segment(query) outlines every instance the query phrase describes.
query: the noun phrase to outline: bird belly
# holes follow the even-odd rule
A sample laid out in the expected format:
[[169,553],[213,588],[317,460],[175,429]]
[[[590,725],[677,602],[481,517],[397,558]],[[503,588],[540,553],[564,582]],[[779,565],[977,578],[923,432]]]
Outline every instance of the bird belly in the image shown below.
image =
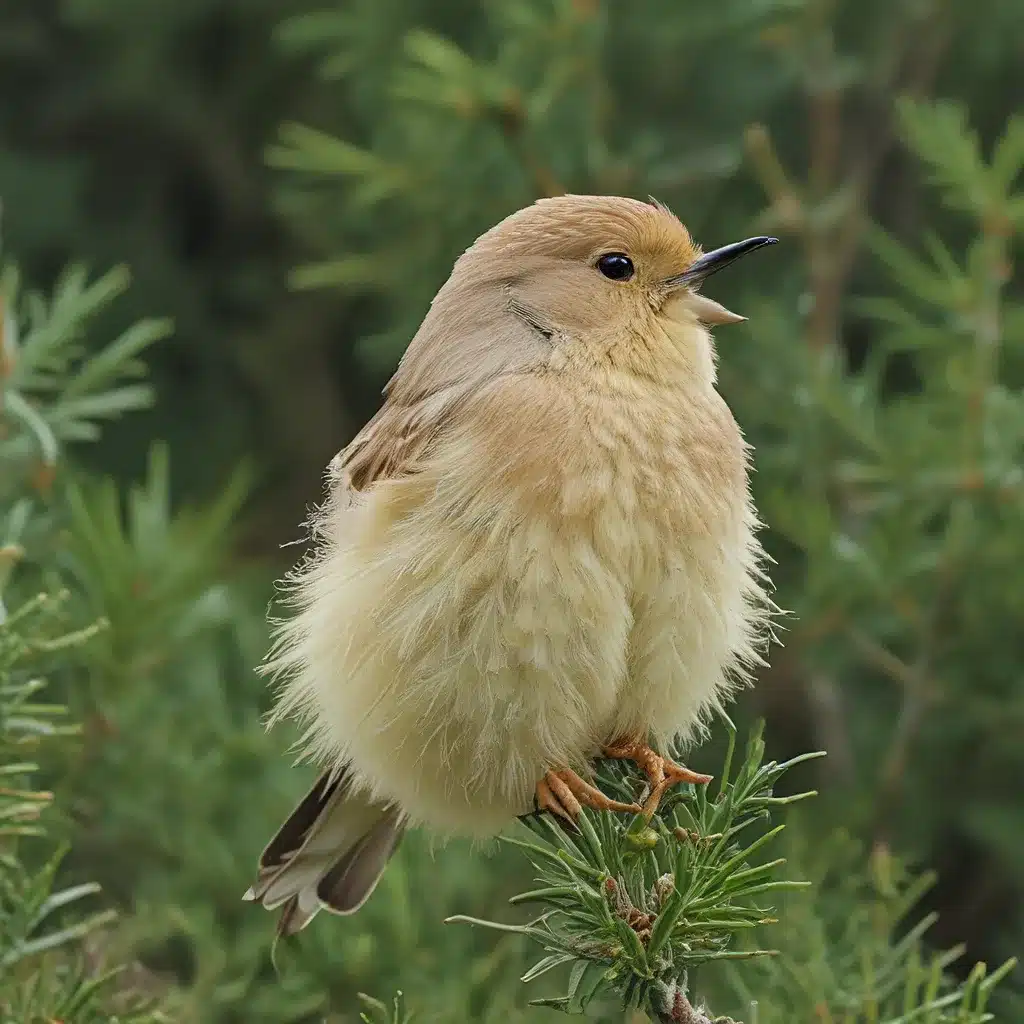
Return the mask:
[[598,557],[586,532],[567,527],[558,514],[526,514],[508,504],[507,491],[480,489],[459,502],[425,475],[376,486],[363,505],[342,513],[343,527],[299,582],[300,614],[286,625],[277,665],[289,675],[283,706],[312,713],[312,745],[323,761],[348,763],[373,796],[398,802],[411,819],[444,833],[490,835],[532,807],[536,782],[552,767],[584,768],[602,744],[625,677],[632,614],[624,582]]
[[756,660],[763,615],[759,602],[752,551],[747,563],[731,545],[692,536],[682,551],[673,545],[663,552],[663,566],[656,572],[639,574],[631,590],[632,623],[629,637],[626,675],[607,731],[616,737],[650,736],[664,751],[672,742],[684,743],[703,730],[709,715],[719,709]]

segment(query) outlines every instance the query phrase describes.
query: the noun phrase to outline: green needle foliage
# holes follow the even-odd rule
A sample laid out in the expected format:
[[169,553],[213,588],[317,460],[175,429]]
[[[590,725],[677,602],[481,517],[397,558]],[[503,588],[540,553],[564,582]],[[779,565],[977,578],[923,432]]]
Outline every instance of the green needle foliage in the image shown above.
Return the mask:
[[88,322],[125,291],[129,281],[127,270],[118,267],[92,282],[82,267],[73,267],[63,274],[49,297],[32,291],[20,296],[20,274],[15,264],[7,263],[0,274],[0,379],[3,389],[3,413],[10,430],[0,440],[0,458],[7,469],[0,494],[19,480],[9,469],[32,466],[37,480],[41,485],[51,478],[65,443],[97,440],[102,422],[148,406],[153,399],[149,384],[131,380],[144,374],[140,353],[169,333],[171,324],[163,320],[142,320],[100,350],[89,352],[83,332]]
[[[992,990],[1016,965],[1012,959],[991,974],[979,963],[960,986],[951,981],[946,969],[964,953],[962,947],[929,957],[921,941],[936,919],[934,913],[911,922],[908,916],[933,880],[930,875],[911,880],[887,854],[877,853],[866,873],[859,848],[848,841],[833,842],[816,860],[817,878],[797,881],[779,877],[787,857],[765,858],[786,826],[771,821],[779,810],[815,795],[812,791],[779,797],[774,789],[788,770],[824,755],[810,752],[781,763],[766,761],[761,725],[752,731],[735,777],[731,775],[736,733],[728,719],[729,744],[719,781],[708,786],[684,785],[670,791],[652,821],[584,810],[575,830],[545,814],[522,818],[531,838],[505,837],[505,842],[524,851],[541,887],[512,896],[511,905],[537,905],[542,913],[525,924],[503,923],[460,915],[448,920],[519,934],[541,946],[545,953],[520,979],[528,983],[556,969],[568,969],[567,992],[530,1003],[580,1015],[612,992],[625,1010],[641,1010],[654,1021],[699,1024],[731,1021],[699,1007],[695,983],[697,968],[729,969],[709,986],[717,999],[750,1008],[749,1024],[782,1024],[806,1013],[810,993],[821,992],[813,1010],[828,1024],[980,1024],[994,1018],[985,1010]],[[628,801],[637,797],[637,773],[618,762],[601,761],[597,770],[598,783],[607,793]],[[797,849],[797,867],[808,860],[798,837],[789,844]],[[780,939],[782,949],[759,945],[767,926],[769,942]],[[814,885],[815,893],[795,895]]]
[[[919,903],[936,881],[933,873],[914,875],[882,845],[865,858],[862,845],[841,831],[813,850],[797,828],[787,834],[786,851],[790,864],[801,871],[813,885],[813,899],[781,894],[777,913],[786,926],[778,930],[781,941],[780,955],[739,970],[729,969],[719,981],[734,1003],[751,1008],[749,1024],[786,1024],[811,1006],[824,1024],[977,1024],[998,1018],[987,1009],[994,987],[1013,970],[1017,960],[1008,960],[992,972],[979,962],[959,984],[949,971],[965,954],[963,945],[934,953],[925,942],[939,915],[919,912]],[[750,943],[755,949],[760,936],[755,933]]]
[[63,600],[42,595],[21,605],[0,624],[0,1019],[9,1024],[61,1020],[71,1024],[98,1024],[102,1021],[138,1024],[163,1020],[143,1001],[117,989],[119,969],[86,961],[81,948],[83,940],[114,920],[113,910],[79,910],[81,902],[94,909],[99,886],[93,883],[61,885],[58,874],[67,849],[59,848],[39,862],[38,849],[29,850],[28,861],[21,856],[30,841],[45,839],[44,814],[53,794],[36,789],[32,780],[39,766],[30,759],[41,744],[58,742],[76,731],[65,722],[65,708],[41,699],[46,683],[31,670],[43,658],[73,658],[75,650],[94,636],[94,629],[62,633],[59,611]]
[[[510,837],[505,840],[524,849],[543,887],[512,897],[511,904],[538,904],[546,910],[531,923],[499,925],[462,916],[450,919],[518,932],[541,944],[548,953],[522,977],[529,982],[553,969],[572,964],[567,994],[533,1002],[577,1014],[609,989],[620,994],[624,1008],[641,1008],[660,1015],[689,994],[689,979],[697,967],[712,962],[772,955],[772,951],[732,949],[737,934],[770,921],[772,894],[809,884],[776,877],[785,860],[762,860],[760,854],[785,827],[781,824],[758,834],[756,827],[769,823],[774,809],[812,795],[773,796],[773,787],[790,768],[822,754],[806,754],[782,764],[765,762],[761,729],[754,730],[735,778],[729,776],[736,731],[730,727],[730,747],[715,795],[705,786],[675,786],[649,824],[640,814],[630,821],[614,814],[583,812],[575,833],[545,814],[522,819],[533,834],[533,842]],[[629,800],[636,781],[614,762],[603,762],[598,772],[599,784]]]
[[[70,628],[68,591],[25,595],[14,572],[20,560],[39,554],[52,541],[61,519],[50,501],[57,468],[66,443],[95,439],[101,422],[145,405],[151,397],[146,385],[124,382],[139,375],[138,354],[167,331],[165,323],[142,321],[104,348],[88,353],[82,333],[91,318],[125,288],[126,274],[117,270],[92,283],[80,269],[64,274],[50,299],[34,293],[20,296],[18,271],[9,263],[0,272],[0,767],[0,1020],[7,1024],[61,1020],[66,1024],[141,1023],[164,1019],[117,981],[122,969],[106,965],[104,957],[86,956],[84,942],[114,921],[114,911],[94,909],[100,886],[91,882],[63,885],[60,872],[68,849],[48,838],[47,813],[54,794],[36,788],[37,756],[69,743],[79,730],[68,724],[66,707],[43,694],[48,685],[40,670],[47,665],[63,675],[85,661],[84,649],[102,632],[103,623]],[[25,575],[49,583],[31,564]]]
[[412,1013],[405,1009],[403,1003],[403,994],[400,990],[395,996],[390,1006],[364,993],[359,993],[359,999],[368,1009],[360,1014],[360,1020],[367,1024],[412,1024],[413,1018]]

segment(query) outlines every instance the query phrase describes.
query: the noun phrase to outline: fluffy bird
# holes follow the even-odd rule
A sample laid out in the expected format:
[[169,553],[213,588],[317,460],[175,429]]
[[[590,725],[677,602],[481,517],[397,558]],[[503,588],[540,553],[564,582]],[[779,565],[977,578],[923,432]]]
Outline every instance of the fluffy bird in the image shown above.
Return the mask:
[[[443,835],[489,836],[532,808],[573,819],[583,807],[652,814],[668,785],[708,780],[656,752],[690,737],[760,660],[771,613],[756,514],[748,488],[749,450],[729,409],[716,390],[716,359],[709,328],[743,320],[699,291],[706,277],[776,238],[756,237],[704,253],[665,206],[623,198],[568,195],[540,200],[488,230],[459,258],[388,384],[382,408],[329,466],[327,498],[310,519],[311,553],[287,580],[294,613],[281,623],[264,669],[281,684],[272,721],[292,716],[306,722],[305,749],[324,772],[264,851],[248,898],[281,910],[280,933],[295,933],[321,908],[345,915],[359,908],[372,891],[405,828],[422,824]],[[590,766],[597,756],[633,759],[650,779],[643,806],[611,800],[591,783]]]

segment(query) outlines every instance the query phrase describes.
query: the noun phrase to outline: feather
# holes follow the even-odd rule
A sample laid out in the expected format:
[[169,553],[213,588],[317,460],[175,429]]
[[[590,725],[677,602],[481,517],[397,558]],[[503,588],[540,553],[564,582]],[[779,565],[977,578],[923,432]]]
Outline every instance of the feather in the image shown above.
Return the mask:
[[379,411],[331,463],[332,480],[350,491],[359,492],[379,481],[401,477],[414,473],[440,433],[456,419],[466,400],[497,377],[517,375],[541,364],[550,354],[550,346],[542,330],[522,317],[521,307],[495,288],[484,289],[470,302],[454,303],[443,287],[385,390],[385,402]]
[[380,818],[369,832],[324,875],[317,886],[316,893],[320,906],[334,913],[344,915],[353,913],[361,907],[372,893],[403,832],[398,811],[392,808]]
[[282,908],[278,929],[280,935],[291,934],[304,928],[325,902],[337,913],[349,912],[319,898],[318,890],[325,877],[340,882],[337,865],[351,870],[350,881],[339,890],[355,903],[352,911],[368,897],[403,831],[397,809],[371,800],[353,787],[349,771],[323,773],[271,840],[260,857],[257,878],[243,898],[261,903],[266,909]]

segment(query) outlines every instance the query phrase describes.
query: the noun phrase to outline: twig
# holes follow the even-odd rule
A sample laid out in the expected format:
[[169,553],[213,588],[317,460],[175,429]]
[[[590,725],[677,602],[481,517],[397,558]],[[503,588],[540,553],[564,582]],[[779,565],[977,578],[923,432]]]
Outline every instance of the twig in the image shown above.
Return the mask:
[[811,707],[812,717],[818,734],[815,738],[816,745],[829,751],[829,755],[822,770],[842,785],[850,786],[856,778],[854,753],[846,725],[848,717],[841,688],[833,677],[822,672],[814,672],[807,681],[806,692]]
[[739,1024],[730,1017],[710,1017],[701,1009],[695,1008],[688,999],[683,988],[674,982],[670,984],[659,984],[655,989],[652,1005],[653,1020],[660,1024]]
[[905,689],[913,689],[921,685],[920,675],[917,668],[908,664],[869,636],[858,629],[852,627],[847,630],[847,634],[852,643],[866,660]]
[[510,93],[501,105],[495,108],[495,117],[510,148],[531,178],[538,197],[551,197],[561,195],[566,191],[551,169],[538,156],[528,141],[526,132],[527,122],[526,114],[519,96],[515,93]]
[[924,721],[929,706],[936,696],[927,683],[935,657],[935,646],[941,634],[941,623],[952,591],[956,550],[955,515],[947,526],[944,547],[938,571],[934,602],[921,632],[918,657],[909,669],[898,718],[882,768],[876,818],[876,842],[886,842],[885,830],[902,792],[903,776],[911,748]]

